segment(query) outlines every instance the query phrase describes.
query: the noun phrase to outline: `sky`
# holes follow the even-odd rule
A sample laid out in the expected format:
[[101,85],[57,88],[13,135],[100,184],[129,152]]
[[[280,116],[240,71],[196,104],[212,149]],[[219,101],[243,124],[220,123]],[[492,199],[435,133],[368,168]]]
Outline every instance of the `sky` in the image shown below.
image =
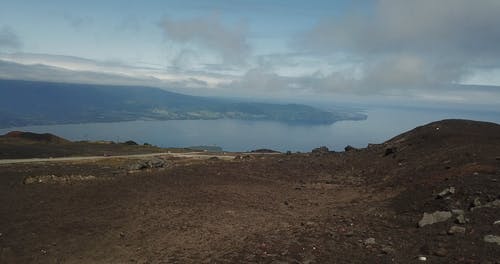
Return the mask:
[[186,0],[76,1],[72,0],[22,1],[0,0],[0,78],[71,82],[153,86],[191,94],[251,98],[301,99],[305,98],[321,100],[410,101],[430,105],[443,103],[500,107],[500,64],[500,0],[375,0],[371,1],[225,0],[202,1]]

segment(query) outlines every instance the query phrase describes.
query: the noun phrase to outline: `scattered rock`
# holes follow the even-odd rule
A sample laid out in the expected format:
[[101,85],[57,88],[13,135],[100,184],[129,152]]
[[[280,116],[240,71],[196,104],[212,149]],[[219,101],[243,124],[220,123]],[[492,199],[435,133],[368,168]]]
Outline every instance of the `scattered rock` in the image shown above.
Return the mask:
[[450,227],[450,228],[447,233],[450,235],[459,234],[464,234],[466,230],[464,227],[457,226],[454,226]]
[[495,199],[494,201],[487,203],[483,205],[482,206],[480,202],[478,204],[480,205],[476,205],[476,200],[480,201],[477,197],[472,204],[470,209],[471,211],[476,209],[483,208],[500,208],[500,201],[499,199]]
[[129,165],[128,169],[132,171],[140,170],[145,169],[147,168],[147,164],[143,161],[140,161],[134,164]]
[[376,244],[376,242],[375,238],[370,237],[370,238],[365,239],[364,242],[365,245],[371,245]]
[[440,248],[436,249],[433,253],[435,256],[444,257],[448,255],[448,251],[444,248]]
[[493,208],[499,208],[500,206],[500,200],[498,199],[497,199],[493,201],[488,203],[481,206],[479,207],[484,208],[488,208],[486,207]]
[[353,151],[357,150],[358,149],[350,145],[347,145],[344,149],[346,152]]
[[441,231],[437,234],[441,236],[446,236],[448,234],[447,231],[443,231],[445,230]]
[[500,236],[491,235],[487,235],[485,236],[484,237],[484,241],[490,243],[495,243],[499,245],[500,245]]
[[86,176],[82,175],[66,175],[62,176],[50,175],[42,175],[40,176],[30,176],[26,177],[23,181],[23,184],[67,184],[75,182],[88,181],[95,180],[98,178],[90,174]]
[[423,256],[419,256],[417,259],[420,261],[427,261],[427,257]]
[[443,198],[449,195],[450,195],[454,194],[456,190],[455,187],[449,187],[440,192],[437,196],[437,198]]
[[164,167],[166,163],[165,160],[161,159],[162,158],[153,157],[147,161],[147,165],[151,168],[160,168]]
[[350,237],[354,236],[354,232],[353,231],[349,231],[344,234],[346,237]]
[[481,202],[479,198],[475,198],[471,204],[470,207],[472,208],[479,207],[481,206]]
[[395,249],[389,246],[384,246],[381,248],[381,252],[384,254],[388,255],[393,254],[395,253]]
[[146,160],[141,160],[136,163],[129,165],[129,170],[134,171],[146,169],[151,168],[162,168],[166,165],[166,161],[163,159],[157,157],[153,157],[153,158]]
[[309,227],[316,226],[317,224],[316,223],[311,221],[308,221],[304,224]]
[[395,147],[389,147],[391,148],[386,148],[385,151],[384,156],[389,156],[387,155],[395,154],[397,152],[397,148]]
[[459,215],[464,215],[465,213],[465,211],[460,209],[453,209],[450,211],[454,214]]
[[426,225],[430,225],[435,223],[447,221],[452,215],[452,213],[448,211],[437,211],[435,212],[430,214],[426,213],[423,214],[423,218],[418,222],[418,226],[421,227],[425,226]]
[[465,224],[467,221],[464,215],[462,214],[461,214],[457,216],[455,222],[459,224]]

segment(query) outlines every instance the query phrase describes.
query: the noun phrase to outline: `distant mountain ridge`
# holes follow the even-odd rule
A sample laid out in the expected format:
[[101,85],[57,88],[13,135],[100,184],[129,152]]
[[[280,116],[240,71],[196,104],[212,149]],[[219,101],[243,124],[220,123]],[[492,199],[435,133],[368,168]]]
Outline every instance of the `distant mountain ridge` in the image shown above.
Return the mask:
[[185,95],[151,87],[58,83],[34,81],[6,80],[0,80],[0,127],[76,123],[128,121],[141,119],[164,120],[191,120],[195,119],[206,120],[218,119],[267,120],[291,123],[310,124],[329,124],[342,120],[361,120],[367,118],[364,114],[348,111],[341,111],[329,112],[309,106],[297,104],[281,104],[259,103]]

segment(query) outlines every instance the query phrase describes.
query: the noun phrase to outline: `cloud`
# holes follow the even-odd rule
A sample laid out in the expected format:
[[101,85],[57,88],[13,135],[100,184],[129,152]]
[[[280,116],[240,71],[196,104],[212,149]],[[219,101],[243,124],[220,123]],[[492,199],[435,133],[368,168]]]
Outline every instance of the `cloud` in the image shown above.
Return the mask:
[[[74,57],[55,55],[20,53],[8,54],[0,53],[0,79],[12,79],[78,83],[121,85],[148,86],[157,87],[179,92],[197,95],[206,95],[239,96],[269,99],[292,100],[321,99],[325,100],[336,99],[351,95],[363,95],[363,97],[372,99],[378,96],[397,98],[398,102],[402,98],[431,102],[472,103],[488,103],[496,106],[500,96],[497,87],[480,87],[444,86],[437,90],[432,87],[423,88],[391,89],[373,89],[366,91],[363,84],[367,80],[363,79],[349,78],[350,74],[336,72],[325,74],[318,72],[311,74],[299,76],[284,76],[277,74],[271,69],[264,67],[253,68],[241,76],[208,73],[204,71],[178,71],[174,69],[132,67],[121,63],[103,62]],[[393,66],[397,68],[407,69],[401,72],[410,72],[419,62],[409,58]],[[372,74],[378,78],[387,75],[377,72]],[[374,82],[374,78],[370,77],[369,81]],[[377,82],[388,82],[384,79]],[[386,63],[391,64],[391,60]]]
[[11,27],[7,26],[4,26],[0,28],[0,50],[5,49],[10,50],[19,49],[22,45],[22,43],[19,37]]
[[248,71],[240,78],[229,83],[221,85],[229,92],[247,96],[274,97],[295,97],[300,98],[301,95],[324,94],[330,94],[331,96],[332,91],[339,92],[347,90],[352,91],[352,80],[346,79],[343,75],[335,73],[325,75],[318,73],[301,76],[282,76],[267,68],[258,67]]
[[245,63],[247,57],[250,53],[250,47],[247,41],[247,30],[246,26],[242,24],[233,26],[228,26],[224,24],[219,15],[212,15],[180,20],[175,20],[167,17],[162,21],[160,25],[167,39],[177,43],[194,45],[200,48],[209,50],[220,56],[225,63],[237,65]]
[[[419,82],[418,75],[414,75],[411,69],[418,63],[409,59],[400,63],[408,65],[399,71],[404,75],[400,76],[390,74],[397,66],[382,72],[376,72],[370,73],[369,77],[361,79],[351,78],[349,74],[335,72],[327,74],[318,73],[301,76],[282,76],[262,68],[255,68],[250,70],[242,77],[229,83],[220,85],[219,92],[228,93],[241,96],[248,96],[279,100],[330,101],[346,99],[352,101],[382,104],[386,104],[390,102],[403,105],[408,104],[434,106],[437,102],[441,106],[458,104],[462,106],[473,105],[489,105],[498,111],[498,102],[500,98],[499,87],[470,85],[446,84],[423,85]],[[408,84],[408,79],[414,79],[416,84]],[[405,87],[394,85],[399,82]],[[365,89],[371,81],[370,89]],[[386,85],[388,82],[393,83],[390,87]],[[376,86],[373,82],[377,82]]]
[[205,72],[193,71],[181,71],[171,68],[161,68],[132,66],[119,62],[100,61],[70,56],[27,53],[0,53],[0,78],[7,79],[33,80],[42,81],[82,83],[124,85],[152,86],[162,88],[166,88],[183,92],[187,92],[205,90],[207,94],[221,83],[229,82],[233,77],[226,75]]
[[380,0],[375,2],[373,12],[365,10],[354,10],[340,16],[322,20],[313,28],[301,36],[298,42],[299,48],[319,54],[343,54],[361,62],[365,80],[362,85],[368,85],[373,82],[377,86],[400,87],[409,86],[459,82],[464,75],[477,68],[500,68],[500,44],[500,0],[480,0],[476,1],[462,0],[421,0],[417,1],[405,0]]

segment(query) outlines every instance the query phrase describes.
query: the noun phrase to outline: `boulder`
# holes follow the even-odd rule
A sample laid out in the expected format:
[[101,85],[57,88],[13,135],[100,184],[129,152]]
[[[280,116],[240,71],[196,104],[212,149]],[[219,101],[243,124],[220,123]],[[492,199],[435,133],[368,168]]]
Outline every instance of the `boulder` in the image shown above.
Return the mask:
[[375,238],[371,237],[364,240],[364,242],[365,245],[371,245],[376,244],[376,242]]
[[390,246],[386,246],[388,245],[384,246],[381,248],[381,252],[384,254],[388,255],[393,254],[396,252],[395,249]]
[[454,226],[450,227],[450,228],[447,233],[450,235],[459,234],[464,234],[466,230],[464,227],[457,226]]
[[128,169],[132,171],[141,170],[151,168],[162,168],[165,166],[166,162],[164,159],[153,157],[153,158],[146,160],[141,160],[133,164],[129,165]]
[[484,237],[484,241],[488,243],[495,243],[499,245],[500,245],[500,236],[491,235],[487,235],[485,236]]
[[493,201],[485,204],[481,204],[481,203],[478,198],[476,198],[471,205],[471,206],[470,210],[472,211],[476,209],[483,208],[500,208],[500,199],[496,199]]
[[479,207],[481,206],[481,202],[479,198],[475,198],[472,202],[470,206],[472,208]]
[[395,147],[389,147],[388,149],[387,147],[384,153],[384,156],[389,156],[387,155],[395,154],[397,152],[397,148]]
[[418,222],[418,226],[421,227],[428,225],[434,224],[435,223],[442,222],[446,221],[452,217],[452,213],[448,211],[437,211],[435,212],[430,214],[426,213],[423,214],[423,218]]
[[485,204],[482,206],[479,207],[483,208],[499,208],[500,206],[500,200],[498,199],[497,199],[493,201]]
[[149,166],[143,161],[139,161],[139,162],[129,165],[128,169],[132,171],[145,169]]
[[449,195],[450,195],[454,194],[456,190],[455,187],[449,187],[445,189],[438,194],[437,193],[437,198],[443,198]]
[[324,154],[328,154],[330,152],[328,148],[325,146],[321,146],[323,147],[316,148],[312,150],[312,153],[315,154],[320,154],[320,155]]
[[461,209],[452,209],[451,212],[456,215],[464,215],[465,213],[465,211]]
[[147,164],[149,168],[160,168],[164,167],[166,163],[165,160],[164,160],[160,158],[154,157],[146,161],[146,165]]
[[358,149],[350,145],[348,145],[344,148],[345,152],[354,151]]
[[434,251],[433,253],[435,256],[444,257],[448,255],[448,250],[447,250],[444,248],[439,248],[435,250]]
[[467,220],[463,214],[459,215],[456,218],[455,222],[459,224],[464,224],[468,221]]

